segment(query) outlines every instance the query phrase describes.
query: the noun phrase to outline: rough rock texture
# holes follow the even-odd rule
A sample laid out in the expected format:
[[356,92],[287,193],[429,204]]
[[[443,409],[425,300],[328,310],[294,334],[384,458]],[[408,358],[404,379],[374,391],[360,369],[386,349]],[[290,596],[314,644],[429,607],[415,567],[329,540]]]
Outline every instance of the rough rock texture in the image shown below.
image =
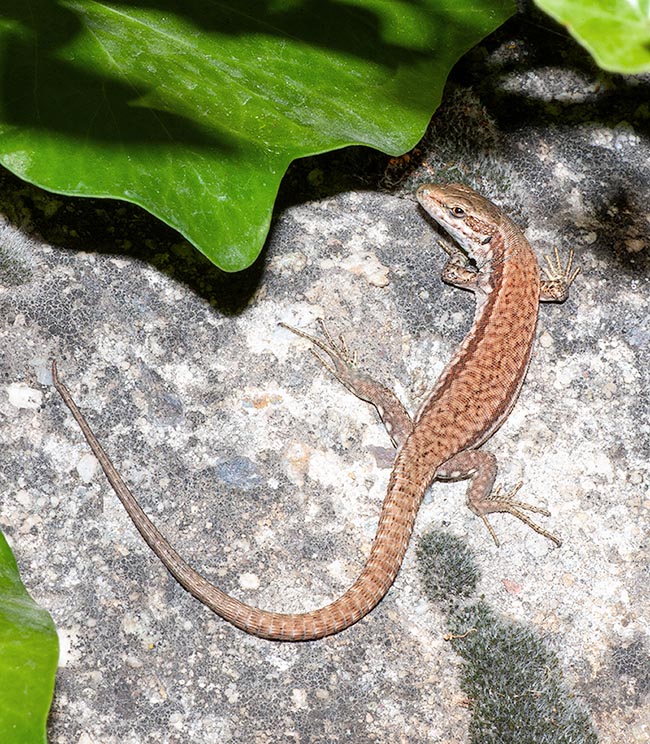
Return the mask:
[[[546,505],[553,515],[543,523],[565,539],[560,550],[507,515],[493,518],[503,545],[497,550],[483,526],[463,506],[465,484],[434,484],[418,519],[415,542],[432,527],[459,537],[471,547],[480,577],[476,593],[504,620],[524,625],[557,653],[565,690],[590,712],[602,742],[646,742],[650,738],[649,661],[650,263],[647,240],[650,220],[648,79],[614,77],[597,71],[582,50],[520,17],[460,62],[432,128],[408,166],[361,151],[299,163],[288,175],[266,252],[243,276],[222,275],[153,218],[128,205],[47,195],[3,173],[0,209],[0,525],[13,546],[25,583],[56,621],[63,648],[50,726],[50,742],[70,744],[338,742],[529,741],[523,733],[476,734],[460,672],[461,660],[445,637],[446,615],[424,592],[414,549],[386,600],[363,622],[336,637],[309,644],[274,644],[247,636],[226,624],[181,590],[147,549],[103,477],[66,409],[50,387],[49,359],[53,358],[115,463],[174,546],[219,586],[265,608],[298,611],[328,602],[354,580],[372,539],[392,457],[390,442],[371,408],[350,396],[307,352],[308,345],[277,325],[281,320],[315,333],[317,317],[344,336],[364,366],[397,390],[414,411],[470,325],[472,297],[440,283],[444,255],[411,194],[416,183],[444,178],[477,185],[522,224],[539,255],[574,248],[582,271],[565,306],[543,306],[531,369],[515,411],[487,447],[498,455],[503,483],[522,481],[525,500]],[[586,725],[574,739],[554,728],[548,741],[593,741]],[[340,181],[354,167],[354,187]]]

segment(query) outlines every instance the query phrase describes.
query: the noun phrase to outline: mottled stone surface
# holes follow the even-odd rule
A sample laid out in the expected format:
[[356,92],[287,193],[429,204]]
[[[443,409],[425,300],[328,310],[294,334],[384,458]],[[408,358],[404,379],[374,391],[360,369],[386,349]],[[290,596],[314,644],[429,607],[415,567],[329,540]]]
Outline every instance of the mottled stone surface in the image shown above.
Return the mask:
[[372,539],[390,468],[390,442],[371,408],[351,397],[307,352],[308,345],[277,325],[280,320],[314,332],[319,317],[344,336],[363,364],[416,408],[471,323],[472,297],[440,283],[443,254],[412,196],[414,184],[441,177],[477,184],[521,223],[538,254],[575,249],[582,272],[565,306],[543,306],[531,369],[516,409],[487,447],[498,455],[502,482],[524,481],[523,498],[550,508],[544,524],[565,539],[560,549],[505,515],[492,520],[504,544],[496,550],[483,526],[463,507],[464,484],[434,484],[419,515],[415,540],[432,526],[462,537],[473,548],[482,575],[477,592],[505,618],[526,624],[558,652],[566,686],[589,707],[603,742],[646,742],[650,736],[648,692],[650,387],[649,124],[647,79],[619,79],[597,71],[582,51],[518,18],[461,63],[413,170],[393,188],[377,188],[377,157],[356,154],[360,188],[336,188],[346,157],[316,158],[289,174],[266,251],[255,266],[240,276],[221,275],[154,219],[126,205],[46,195],[3,174],[0,232],[0,525],[10,541],[28,588],[53,616],[63,644],[49,740],[57,744],[344,742],[463,742],[471,716],[441,611],[424,596],[413,549],[388,597],[368,618],[339,636],[311,644],[281,645],[252,638],[229,626],[181,590],[147,549],[97,467],[68,412],[51,388],[51,357],[141,504],[178,550],[220,587],[262,607],[287,611],[314,608],[342,592],[356,577]]

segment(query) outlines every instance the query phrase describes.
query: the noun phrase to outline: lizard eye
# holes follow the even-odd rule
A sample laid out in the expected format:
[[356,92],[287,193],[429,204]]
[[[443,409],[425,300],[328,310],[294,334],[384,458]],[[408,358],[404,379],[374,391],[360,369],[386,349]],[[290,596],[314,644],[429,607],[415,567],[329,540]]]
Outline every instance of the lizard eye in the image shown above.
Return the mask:
[[450,211],[451,215],[456,218],[461,218],[465,217],[465,210],[463,209],[459,206],[455,206],[450,209]]

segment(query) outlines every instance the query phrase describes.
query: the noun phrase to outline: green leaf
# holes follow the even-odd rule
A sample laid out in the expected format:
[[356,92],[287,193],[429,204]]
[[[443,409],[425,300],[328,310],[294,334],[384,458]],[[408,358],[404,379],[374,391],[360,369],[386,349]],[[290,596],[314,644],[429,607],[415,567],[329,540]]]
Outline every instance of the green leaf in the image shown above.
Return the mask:
[[591,53],[600,67],[609,71],[623,73],[638,73],[650,71],[650,0],[534,0],[538,6],[567,28],[571,35]]
[[230,271],[244,268],[254,261],[264,243],[280,181],[291,160],[353,144],[367,144],[394,155],[408,150],[418,141],[439,101],[448,71],[458,58],[515,11],[512,0],[477,0],[462,4],[447,0],[227,0],[125,0],[107,3],[93,0],[4,0],[0,30],[0,160],[18,176],[57,193],[120,198],[142,206],[177,229],[218,266]]
[[58,656],[58,638],[53,622],[48,612],[38,606],[30,597],[20,579],[16,563],[6,539],[0,531],[0,743],[5,744],[33,744],[46,742],[46,724],[53,693]]

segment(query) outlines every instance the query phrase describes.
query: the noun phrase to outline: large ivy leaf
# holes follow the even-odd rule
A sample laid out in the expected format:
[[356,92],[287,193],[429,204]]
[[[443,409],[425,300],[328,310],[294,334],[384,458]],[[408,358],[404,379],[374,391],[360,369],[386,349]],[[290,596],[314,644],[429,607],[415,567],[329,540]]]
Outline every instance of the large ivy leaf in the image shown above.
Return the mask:
[[176,228],[222,269],[239,270],[252,263],[264,243],[279,182],[293,158],[356,144],[370,145],[395,155],[417,143],[440,100],[446,77],[455,60],[514,12],[513,0],[225,0],[215,3],[204,0],[1,0],[0,35],[0,160],[17,175],[42,187],[65,194],[117,197],[140,205]]
[[58,656],[58,638],[53,622],[49,614],[32,600],[21,581],[15,560],[5,538],[0,531],[0,743],[5,744],[34,744],[46,742],[46,724],[53,693]]
[[603,69],[621,73],[637,73],[650,71],[650,0],[535,0],[538,6],[567,28],[574,38],[588,50]]

